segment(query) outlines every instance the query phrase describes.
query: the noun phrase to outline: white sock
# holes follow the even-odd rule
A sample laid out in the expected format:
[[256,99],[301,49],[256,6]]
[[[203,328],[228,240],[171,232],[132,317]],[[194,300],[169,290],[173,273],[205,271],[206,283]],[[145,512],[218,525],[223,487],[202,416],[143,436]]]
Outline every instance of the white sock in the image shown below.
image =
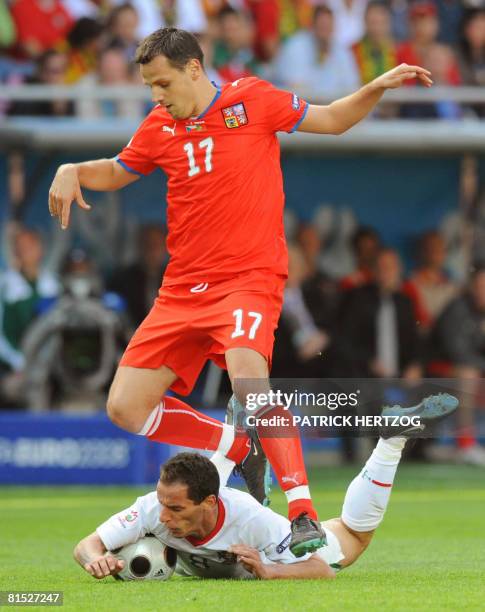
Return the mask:
[[347,490],[342,510],[342,519],[346,525],[355,531],[361,532],[373,531],[382,522],[389,500],[396,471],[407,439],[403,437],[396,437],[385,440],[381,438],[361,473],[352,481]]
[[227,482],[235,466],[235,462],[229,459],[220,451],[216,451],[210,458],[210,460],[215,466],[219,474],[220,482],[220,487],[223,487],[227,485]]
[[141,430],[136,434],[143,436],[148,436],[153,433],[157,430],[160,424],[163,414],[164,403],[163,400],[155,407],[147,418]]
[[233,425],[223,424],[223,432],[217,449],[210,459],[217,469],[219,473],[221,487],[226,486],[229,478],[235,466],[235,462],[227,458],[226,455],[233,445],[235,437],[235,429]]

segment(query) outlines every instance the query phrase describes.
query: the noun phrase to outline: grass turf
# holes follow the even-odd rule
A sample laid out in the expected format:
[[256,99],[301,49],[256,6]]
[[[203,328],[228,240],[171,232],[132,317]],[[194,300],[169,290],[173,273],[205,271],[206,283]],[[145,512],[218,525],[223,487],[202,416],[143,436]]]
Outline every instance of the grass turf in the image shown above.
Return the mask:
[[[483,470],[455,466],[405,465],[400,468],[387,514],[370,547],[354,566],[340,573],[334,581],[292,581],[256,582],[218,581],[176,577],[165,583],[123,583],[110,578],[97,582],[83,572],[72,560],[71,551],[76,542],[111,514],[129,505],[135,497],[148,491],[130,488],[28,488],[0,487],[0,590],[64,590],[64,610],[125,610],[130,611],[179,610],[292,610],[436,610],[485,610],[485,479]],[[311,473],[313,496],[322,519],[338,516],[346,487],[357,470],[349,468],[325,468]],[[285,513],[285,500],[279,491],[273,494],[273,509]]]

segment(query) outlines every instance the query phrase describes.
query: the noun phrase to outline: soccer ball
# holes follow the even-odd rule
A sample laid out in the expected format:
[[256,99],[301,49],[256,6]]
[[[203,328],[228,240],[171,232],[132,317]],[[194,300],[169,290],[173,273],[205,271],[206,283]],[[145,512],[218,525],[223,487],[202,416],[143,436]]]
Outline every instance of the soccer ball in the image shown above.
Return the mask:
[[111,552],[115,557],[126,562],[123,570],[117,574],[117,578],[125,581],[142,580],[155,580],[164,581],[169,579],[174,574],[177,558],[177,554],[174,549],[164,545],[156,537],[148,536],[140,539],[134,543]]

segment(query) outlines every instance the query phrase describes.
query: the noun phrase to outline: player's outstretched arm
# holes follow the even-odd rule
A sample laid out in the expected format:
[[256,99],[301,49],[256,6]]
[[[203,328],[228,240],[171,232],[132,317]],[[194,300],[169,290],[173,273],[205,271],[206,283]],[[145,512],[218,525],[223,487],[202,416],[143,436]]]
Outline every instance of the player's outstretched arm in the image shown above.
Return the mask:
[[97,191],[111,191],[119,189],[137,180],[140,176],[129,172],[113,159],[101,159],[75,164],[64,164],[59,167],[54,178],[49,191],[49,209],[51,216],[58,217],[62,228],[66,229],[69,223],[70,211],[71,206],[74,200],[82,209],[89,210],[90,206],[84,200],[81,189],[83,187]]
[[79,542],[73,552],[74,558],[85,571],[95,578],[100,579],[119,573],[124,568],[124,562],[107,553],[107,551],[101,539],[98,534],[94,532]]
[[240,545],[233,545],[229,550],[236,555],[243,566],[257,578],[270,580],[273,579],[331,579],[335,578],[335,573],[329,565],[316,555],[312,555],[308,560],[286,564],[282,563],[266,564],[262,562],[259,552],[254,548],[242,544]]
[[297,130],[303,132],[338,135],[345,132],[368,115],[372,111],[387,89],[394,89],[403,85],[405,81],[417,78],[424,85],[428,87],[432,86],[431,73],[427,70],[418,66],[413,66],[402,64],[383,74],[354,93],[338,100],[327,106],[310,105],[304,119]]

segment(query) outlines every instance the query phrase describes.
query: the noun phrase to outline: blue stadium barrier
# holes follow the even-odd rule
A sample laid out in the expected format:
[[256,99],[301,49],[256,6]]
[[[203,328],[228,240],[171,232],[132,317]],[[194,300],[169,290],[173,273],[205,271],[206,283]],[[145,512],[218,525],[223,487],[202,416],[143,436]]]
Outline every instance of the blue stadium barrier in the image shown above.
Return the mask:
[[17,412],[1,412],[0,417],[0,484],[36,484],[40,485],[55,484],[141,484],[155,482],[158,477],[159,467],[170,455],[170,447],[151,442],[145,438],[128,433],[114,426],[104,414],[77,415],[55,414],[37,414]]

